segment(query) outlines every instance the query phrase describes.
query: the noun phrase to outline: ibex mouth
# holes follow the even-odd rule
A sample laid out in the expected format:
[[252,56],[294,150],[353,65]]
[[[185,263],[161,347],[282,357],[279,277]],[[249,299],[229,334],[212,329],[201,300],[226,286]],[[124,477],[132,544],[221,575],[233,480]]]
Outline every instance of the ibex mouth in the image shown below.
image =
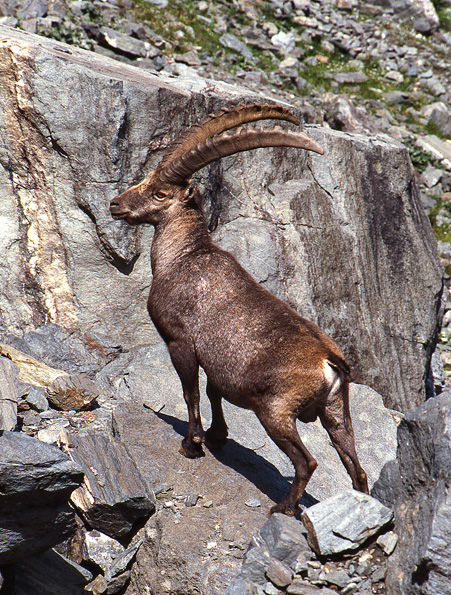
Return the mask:
[[126,211],[122,210],[119,204],[113,201],[110,204],[110,212],[113,218],[117,220],[123,219],[128,215],[128,211]]

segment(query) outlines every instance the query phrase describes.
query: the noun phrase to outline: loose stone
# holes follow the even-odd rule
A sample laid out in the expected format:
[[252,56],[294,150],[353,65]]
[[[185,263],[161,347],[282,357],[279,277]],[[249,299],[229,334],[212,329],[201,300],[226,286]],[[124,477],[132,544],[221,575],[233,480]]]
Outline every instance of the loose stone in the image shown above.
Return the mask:
[[289,568],[279,560],[272,560],[266,572],[266,575],[269,580],[278,587],[282,588],[287,586],[291,583],[293,576],[293,571]]
[[257,499],[253,498],[249,499],[245,502],[245,504],[246,506],[252,508],[257,508],[261,506],[261,502]]
[[376,543],[383,549],[384,553],[388,556],[392,554],[398,542],[398,535],[392,531],[391,531],[383,535],[379,536]]
[[392,510],[384,506],[375,498],[354,490],[350,490],[323,501],[305,510],[302,519],[308,531],[308,541],[313,550],[320,555],[327,555],[339,553],[343,551],[355,549],[381,528],[391,521],[393,514]]
[[196,505],[199,498],[200,497],[196,494],[190,494],[186,496],[185,501],[185,506],[188,507],[192,507]]

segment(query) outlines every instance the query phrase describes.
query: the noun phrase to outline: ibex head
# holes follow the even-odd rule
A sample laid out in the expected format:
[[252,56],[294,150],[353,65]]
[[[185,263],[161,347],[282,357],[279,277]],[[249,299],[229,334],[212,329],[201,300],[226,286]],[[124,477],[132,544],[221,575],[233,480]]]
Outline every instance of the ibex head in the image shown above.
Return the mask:
[[125,219],[129,224],[150,223],[157,224],[164,213],[178,209],[192,199],[196,191],[194,186],[190,184],[190,178],[194,173],[210,163],[224,157],[240,152],[263,147],[276,146],[289,146],[310,150],[323,155],[323,149],[318,143],[303,133],[285,130],[278,126],[271,128],[240,127],[235,132],[225,132],[231,129],[253,121],[268,119],[281,119],[299,125],[299,120],[285,107],[255,104],[229,109],[222,109],[218,114],[210,115],[201,122],[193,126],[177,140],[156,168],[140,183],[114,198],[110,205],[111,214],[116,219]]

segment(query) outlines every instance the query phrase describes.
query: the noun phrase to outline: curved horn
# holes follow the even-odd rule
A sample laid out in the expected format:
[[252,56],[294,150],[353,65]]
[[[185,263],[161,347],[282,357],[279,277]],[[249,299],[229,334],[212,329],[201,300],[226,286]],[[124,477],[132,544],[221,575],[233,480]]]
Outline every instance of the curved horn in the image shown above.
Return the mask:
[[324,150],[321,145],[302,132],[294,132],[282,129],[279,125],[271,129],[261,128],[243,127],[232,133],[226,132],[213,138],[207,138],[169,163],[160,173],[159,178],[163,182],[182,185],[197,171],[212,162],[224,157],[240,152],[263,147],[278,146],[287,146],[305,149],[324,154]]
[[180,137],[163,158],[157,169],[164,169],[169,166],[170,162],[178,158],[186,152],[208,138],[246,123],[266,119],[279,119],[289,121],[299,126],[300,122],[286,107],[270,105],[253,104],[231,108],[224,108],[217,113],[208,115],[204,120],[194,125]]

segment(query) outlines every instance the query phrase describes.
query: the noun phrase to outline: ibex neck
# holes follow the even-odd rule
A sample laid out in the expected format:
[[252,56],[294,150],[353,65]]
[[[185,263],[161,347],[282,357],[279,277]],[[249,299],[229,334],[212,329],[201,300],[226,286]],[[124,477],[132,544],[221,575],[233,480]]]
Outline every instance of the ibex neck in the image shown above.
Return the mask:
[[154,277],[159,274],[165,274],[173,264],[179,262],[182,257],[212,245],[212,241],[202,214],[196,207],[192,208],[185,208],[175,216],[157,224],[155,228],[155,232],[152,244],[151,255],[151,260],[152,270]]

